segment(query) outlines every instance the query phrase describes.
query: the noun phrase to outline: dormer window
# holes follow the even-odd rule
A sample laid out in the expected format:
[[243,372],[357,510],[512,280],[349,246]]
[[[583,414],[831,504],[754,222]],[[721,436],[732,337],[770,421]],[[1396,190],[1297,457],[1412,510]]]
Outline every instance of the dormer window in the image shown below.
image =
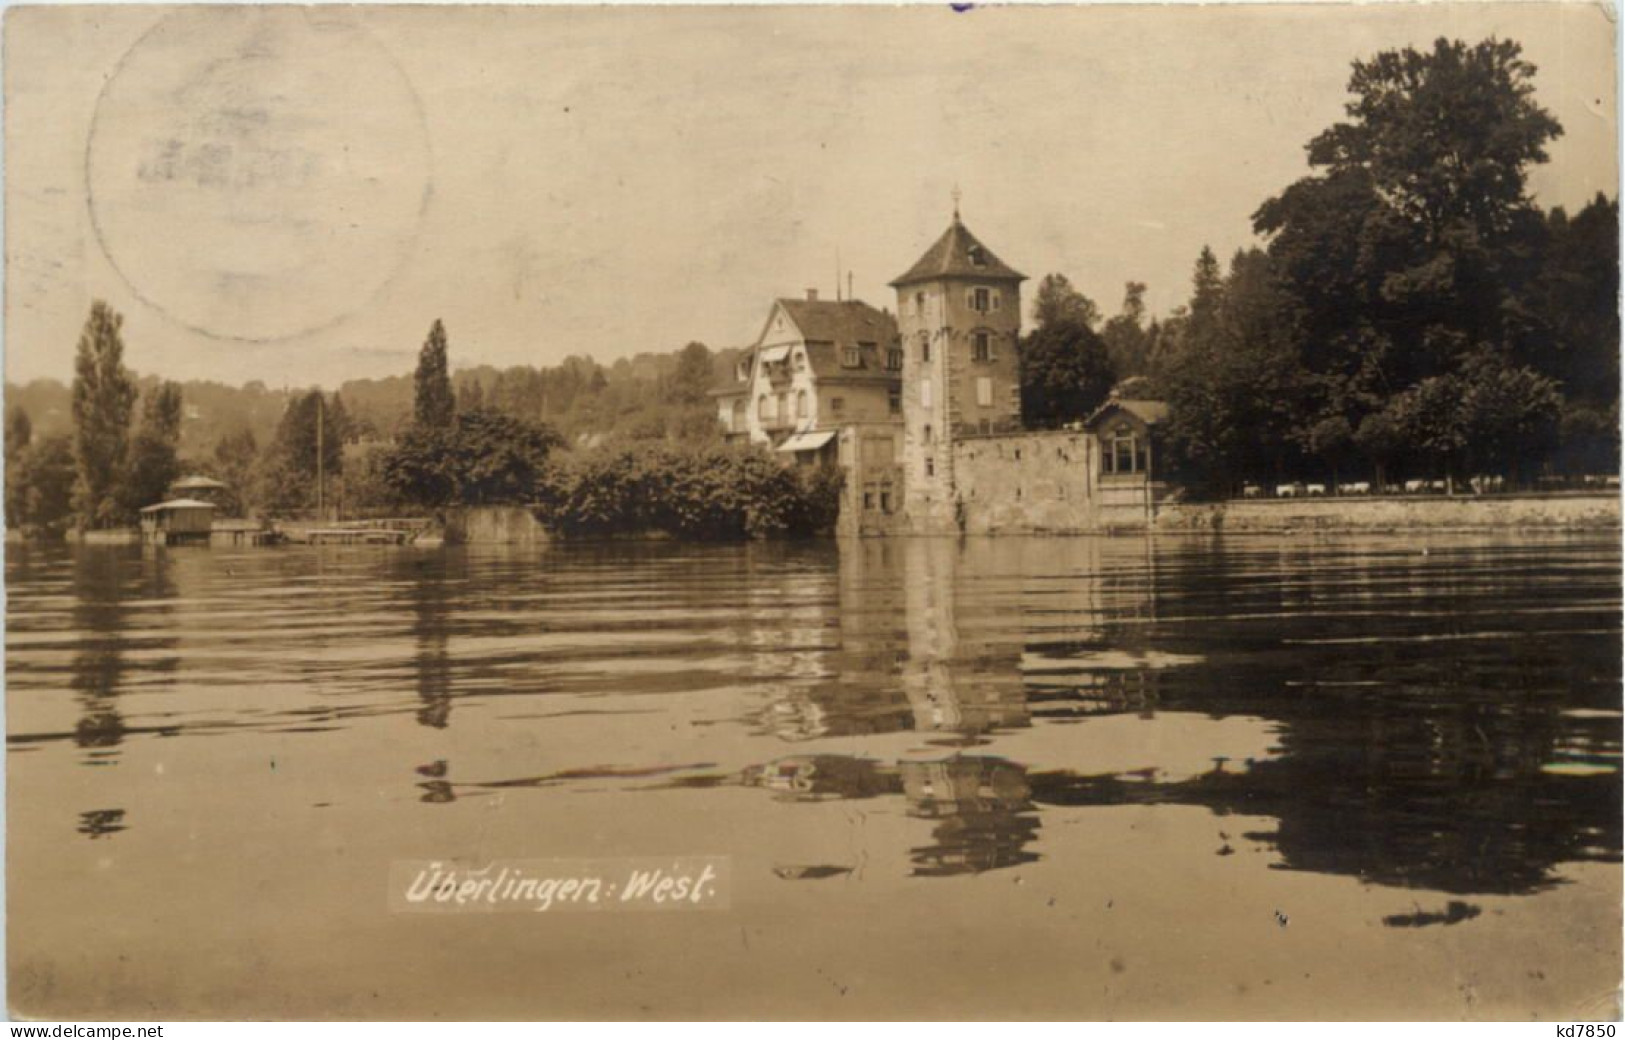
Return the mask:
[[985,251],[979,244],[972,244],[968,250],[968,255],[970,262],[973,266],[982,267],[987,265],[987,261]]
[[737,380],[743,382],[749,378],[750,370],[750,362],[748,358],[739,362],[736,369],[736,374]]
[[888,371],[901,371],[903,364],[903,352],[901,348],[895,347],[888,349],[887,356],[886,367]]
[[861,351],[859,347],[855,345],[850,345],[843,348],[843,367],[856,368],[861,365]]

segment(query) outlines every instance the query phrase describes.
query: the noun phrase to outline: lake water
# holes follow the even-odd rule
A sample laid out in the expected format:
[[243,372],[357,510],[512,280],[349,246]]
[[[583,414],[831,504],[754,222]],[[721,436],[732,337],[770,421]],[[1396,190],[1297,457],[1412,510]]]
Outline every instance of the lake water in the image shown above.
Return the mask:
[[[1621,563],[1617,533],[1597,535],[939,540],[707,547],[644,544],[535,550],[6,548],[10,1004],[31,1015],[161,1017],[1594,1017],[1618,1014],[1621,874]],[[390,870],[403,860],[728,856],[728,908],[664,913],[400,913],[390,909]]]

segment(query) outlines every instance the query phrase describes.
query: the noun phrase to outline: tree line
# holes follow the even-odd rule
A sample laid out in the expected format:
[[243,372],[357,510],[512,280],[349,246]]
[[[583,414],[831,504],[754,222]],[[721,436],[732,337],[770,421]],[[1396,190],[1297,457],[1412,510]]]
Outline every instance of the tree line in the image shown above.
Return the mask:
[[1535,69],[1512,41],[1489,39],[1475,45],[1440,38],[1430,49],[1388,50],[1353,64],[1346,115],[1306,145],[1311,173],[1260,204],[1252,222],[1264,246],[1238,251],[1225,266],[1205,247],[1195,261],[1190,300],[1161,321],[1144,322],[1143,284],[1129,283],[1121,313],[1103,322],[1095,305],[1057,274],[1044,279],[1037,292],[1034,329],[1021,342],[1024,413],[1032,425],[1049,426],[1084,418],[1120,383],[1125,394],[1165,398],[1171,410],[1163,458],[1177,476],[1196,487],[1223,494],[1246,482],[1294,479],[1502,476],[1527,481],[1540,472],[1611,473],[1619,468],[1618,203],[1600,194],[1572,216],[1559,206],[1543,211],[1528,194],[1528,173],[1563,129],[1533,98]]
[[[313,514],[319,498],[329,514],[381,515],[415,507],[386,479],[385,454],[418,426],[416,375],[349,381],[333,392],[272,390],[257,382],[239,387],[138,377],[123,364],[122,318],[104,303],[96,302],[85,322],[70,386],[46,380],[7,388],[5,513],[9,528],[43,534],[132,525],[142,507],[159,501],[177,476],[196,472],[229,485],[218,497],[224,515],[292,516]],[[678,352],[642,354],[604,366],[576,356],[549,368],[480,366],[447,374],[445,397],[493,442],[509,436],[509,421],[545,424],[554,438],[580,445],[670,441],[693,444],[714,436],[715,425],[707,391],[722,372],[731,371],[737,351],[715,352],[693,341]],[[438,325],[431,333],[444,350],[446,330]],[[489,498],[494,489],[471,490],[477,498]]]
[[428,332],[413,375],[395,381],[412,387],[405,408],[387,436],[350,405],[346,392],[303,391],[291,394],[265,442],[246,426],[221,435],[209,452],[184,456],[180,450],[183,409],[182,387],[165,381],[140,381],[123,365],[122,317],[100,301],[93,304],[78,347],[69,431],[37,437],[28,411],[14,404],[6,414],[6,515],[8,527],[41,534],[132,525],[142,507],[160,501],[183,471],[214,477],[228,486],[214,497],[223,514],[266,517],[438,515],[467,506],[523,505],[561,534],[662,532],[685,538],[718,539],[810,534],[833,526],[841,488],[837,473],[790,471],[763,450],[721,446],[709,397],[719,358],[701,343],[690,343],[657,367],[653,400],[627,393],[605,436],[593,431],[571,439],[535,415],[540,400],[526,400],[527,387],[545,395],[565,387],[604,398],[613,384],[578,383],[581,369],[569,361],[555,369],[500,373],[490,382],[452,378],[447,330],[437,319]]

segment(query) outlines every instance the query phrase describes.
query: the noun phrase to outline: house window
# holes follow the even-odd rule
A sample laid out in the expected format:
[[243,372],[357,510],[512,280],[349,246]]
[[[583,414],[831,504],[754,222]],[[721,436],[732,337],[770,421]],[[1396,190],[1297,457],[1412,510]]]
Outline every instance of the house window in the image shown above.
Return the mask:
[[901,414],[902,409],[901,394],[900,390],[890,390],[888,393],[888,412],[893,416]]
[[743,431],[747,425],[747,406],[745,400],[739,400],[732,405],[732,416],[731,429],[734,433]]
[[995,290],[992,293],[991,299],[993,312],[998,312],[1001,308],[1001,293]]
[[915,295],[915,312],[916,316],[923,319],[925,316],[925,310],[926,298],[924,292],[917,292]]
[[787,393],[782,393],[778,395],[777,406],[775,413],[776,417],[781,417],[787,420],[791,417],[789,406],[789,399]]
[[924,460],[924,473],[926,477],[934,477],[935,470],[934,467],[934,459],[927,456]]
[[803,352],[799,350],[793,354],[793,366],[796,371],[804,370],[806,363],[805,356]]
[[931,407],[932,403],[932,385],[930,379],[923,379],[920,385],[920,399],[922,407]]
[[860,366],[861,362],[860,348],[855,345],[848,345],[843,350],[843,366],[851,368],[855,368]]
[[1103,466],[1106,473],[1127,474],[1142,472],[1147,468],[1146,448],[1132,428],[1125,426],[1117,429],[1113,432],[1103,454]]
[[971,308],[979,313],[986,313],[991,310],[991,291],[984,287],[978,287],[972,290]]
[[803,420],[809,416],[809,402],[807,390],[801,390],[797,392],[796,405],[796,417]]
[[891,497],[890,485],[883,485],[880,494],[880,502],[881,512],[888,513],[892,512]]
[[871,488],[866,488],[863,495],[863,509],[866,511],[873,511],[875,504],[875,491]]
[[772,398],[766,395],[763,395],[758,398],[758,417],[759,421],[767,421],[773,418],[772,407]]
[[991,345],[991,336],[986,332],[975,332],[972,337],[973,347],[973,360],[980,362],[987,362],[992,360]]
[[749,378],[750,368],[750,360],[747,358],[738,363],[736,370],[737,380],[743,382]]
[[987,377],[979,377],[976,381],[976,394],[977,404],[982,407],[990,407],[992,403],[992,380]]
[[886,365],[887,371],[900,371],[903,366],[903,351],[899,348],[888,348]]
[[844,413],[845,402],[843,397],[832,397],[830,400],[830,408],[832,415],[839,416]]

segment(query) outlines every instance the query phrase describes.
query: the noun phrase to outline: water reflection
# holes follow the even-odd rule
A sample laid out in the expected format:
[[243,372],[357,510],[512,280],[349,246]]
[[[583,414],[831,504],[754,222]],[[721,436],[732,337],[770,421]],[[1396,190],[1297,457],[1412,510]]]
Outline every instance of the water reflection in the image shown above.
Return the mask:
[[[639,818],[650,787],[695,791],[691,812],[725,812],[741,786],[766,795],[756,811],[808,812],[804,803],[861,800],[894,807],[864,840],[901,849],[914,878],[996,871],[1056,854],[1057,823],[1102,806],[1188,806],[1235,818],[1202,854],[1268,849],[1271,866],[1451,894],[1537,892],[1558,883],[1561,864],[1620,858],[1619,546],[1606,539],[1511,544],[1437,543],[1426,556],[1397,539],[1360,542],[1118,539],[900,540],[803,547],[594,546],[525,554],[283,550],[233,554],[91,550],[7,553],[11,746],[39,748],[16,768],[67,752],[76,764],[118,764],[145,739],[180,737],[165,752],[182,762],[201,736],[277,733],[283,740],[332,742],[399,781],[399,802],[436,804],[444,820],[505,792]],[[155,818],[125,792],[85,790],[70,808],[89,838],[128,825],[107,804]],[[1450,900],[1418,900],[1415,926],[1467,922]],[[395,723],[417,734],[410,752],[378,734]],[[787,869],[809,879],[836,876],[814,864]]]
[[932,821],[931,842],[909,850],[915,876],[941,876],[981,872],[1035,860],[1038,856],[1028,848],[1039,830],[1024,766],[991,756],[959,756],[933,761],[906,760],[888,764],[865,758],[842,755],[790,756],[745,769],[736,781],[744,786],[765,789],[780,801],[809,802],[903,796],[909,817]]
[[448,559],[463,561],[463,556],[408,556],[401,560],[410,594],[413,620],[412,632],[415,643],[415,672],[419,707],[415,718],[420,725],[443,730],[450,724],[453,685],[452,662],[449,650],[449,624],[452,596],[448,584]]
[[[858,545],[841,559],[840,679],[799,689],[764,712],[779,738],[796,742],[914,730],[935,743],[974,745],[1038,723],[1076,727],[1116,716],[1261,719],[1275,735],[1269,754],[1234,762],[1217,754],[1209,771],[1171,776],[1162,768],[1094,773],[1084,764],[1034,769],[1000,758],[891,764],[827,755],[796,756],[746,770],[743,781],[791,800],[907,793],[911,816],[943,815],[935,846],[916,852],[917,874],[933,861],[981,870],[1025,861],[1038,821],[1033,806],[1195,805],[1220,813],[1275,818],[1275,826],[1246,836],[1275,848],[1280,868],[1354,876],[1369,882],[1455,893],[1520,893],[1551,886],[1559,863],[1620,858],[1618,607],[1609,570],[1564,588],[1573,566],[1463,552],[1446,561],[1398,550],[1325,562],[1276,551],[1154,553],[1147,544],[1093,540],[1066,550],[1083,564],[1056,574],[1011,558],[1032,547],[922,541]],[[979,579],[1021,573],[1018,591]]]

